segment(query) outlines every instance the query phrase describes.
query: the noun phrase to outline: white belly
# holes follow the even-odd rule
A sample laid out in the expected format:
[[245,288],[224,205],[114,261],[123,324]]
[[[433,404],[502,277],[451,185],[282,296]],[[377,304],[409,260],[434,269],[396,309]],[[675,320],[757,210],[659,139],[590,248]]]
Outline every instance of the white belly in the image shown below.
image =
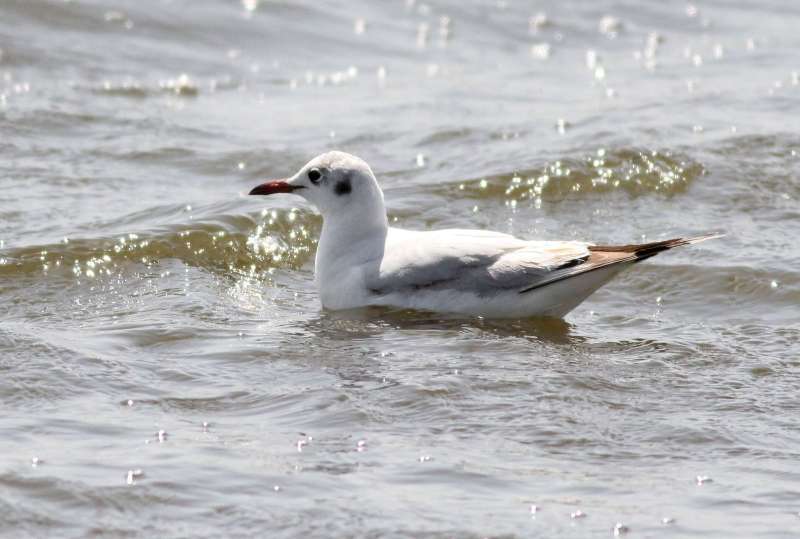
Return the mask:
[[563,317],[630,264],[620,264],[588,272],[521,294],[516,291],[503,292],[493,296],[483,297],[471,293],[454,290],[438,289],[418,290],[408,294],[393,294],[369,298],[368,305],[382,305],[438,312],[456,313],[493,318],[521,318],[537,316]]

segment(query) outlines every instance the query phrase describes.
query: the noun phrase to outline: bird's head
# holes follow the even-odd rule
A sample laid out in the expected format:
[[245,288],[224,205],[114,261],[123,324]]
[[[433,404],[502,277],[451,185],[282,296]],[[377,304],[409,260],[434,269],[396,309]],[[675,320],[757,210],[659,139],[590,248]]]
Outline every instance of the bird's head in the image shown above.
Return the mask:
[[318,208],[324,218],[343,215],[354,216],[380,214],[385,220],[385,212],[383,194],[373,173],[367,163],[355,156],[339,151],[332,151],[315,157],[304,166],[293,176],[284,180],[271,180],[257,186],[250,191],[249,195],[269,195],[279,193],[291,193],[301,196]]

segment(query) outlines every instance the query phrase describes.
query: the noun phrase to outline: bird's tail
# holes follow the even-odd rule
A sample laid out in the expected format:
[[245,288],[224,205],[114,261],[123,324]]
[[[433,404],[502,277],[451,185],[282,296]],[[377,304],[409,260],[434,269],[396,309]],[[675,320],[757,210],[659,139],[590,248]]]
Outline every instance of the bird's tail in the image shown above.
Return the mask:
[[676,238],[655,242],[640,244],[619,245],[609,246],[594,245],[587,247],[591,251],[606,253],[627,253],[631,257],[623,257],[635,261],[640,261],[651,257],[661,252],[680,246],[698,243],[711,239],[723,237],[725,233],[710,233],[708,234],[685,238]]
[[[704,235],[686,238],[678,238],[641,244],[617,245],[593,245],[587,246],[591,254],[579,264],[555,271],[548,277],[520,290],[519,293],[526,293],[567,279],[574,278],[587,273],[614,266],[621,268],[632,263],[638,262],[675,247],[697,243],[707,240],[722,237],[724,233],[712,233]],[[608,274],[610,278],[614,274]]]

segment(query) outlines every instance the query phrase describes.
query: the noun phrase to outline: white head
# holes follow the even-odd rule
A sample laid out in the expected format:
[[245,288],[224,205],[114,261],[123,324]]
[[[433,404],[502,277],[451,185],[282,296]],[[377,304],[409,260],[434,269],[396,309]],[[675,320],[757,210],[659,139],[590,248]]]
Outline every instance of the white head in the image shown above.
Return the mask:
[[277,193],[293,193],[301,196],[318,208],[326,221],[330,219],[361,220],[368,222],[377,219],[385,224],[386,216],[383,194],[373,173],[367,163],[355,156],[339,151],[332,151],[316,157],[306,164],[293,176],[285,180],[274,180],[261,184],[250,191],[249,195],[269,195]]

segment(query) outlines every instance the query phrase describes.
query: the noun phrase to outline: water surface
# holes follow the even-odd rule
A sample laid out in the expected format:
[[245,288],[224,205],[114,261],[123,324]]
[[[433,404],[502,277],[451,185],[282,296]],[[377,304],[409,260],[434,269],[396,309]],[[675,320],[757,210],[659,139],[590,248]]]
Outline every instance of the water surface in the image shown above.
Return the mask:
[[[632,537],[792,537],[800,534],[799,410],[800,280],[798,251],[800,11],[794,2],[600,2],[428,1],[360,2],[5,0],[0,6],[0,533],[10,537],[332,537],[610,537],[617,522]],[[478,227],[534,238],[628,243],[724,229],[727,238],[661,255],[623,274],[564,320],[489,321],[389,310],[322,312],[311,280],[320,218],[296,197],[245,197],[247,190],[267,178],[289,175],[314,155],[333,148],[358,154],[370,163],[384,186],[392,224],[409,228]]]

